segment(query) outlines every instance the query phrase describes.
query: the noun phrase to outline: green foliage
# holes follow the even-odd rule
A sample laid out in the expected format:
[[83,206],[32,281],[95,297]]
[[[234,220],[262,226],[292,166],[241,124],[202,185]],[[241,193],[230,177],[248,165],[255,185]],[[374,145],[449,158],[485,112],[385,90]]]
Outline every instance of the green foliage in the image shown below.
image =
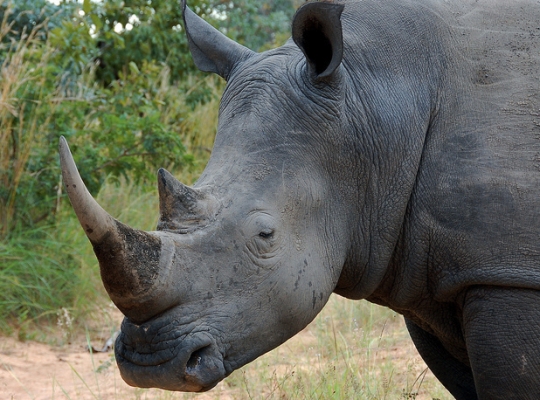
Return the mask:
[[228,16],[219,23],[219,27],[230,37],[236,41],[256,51],[264,50],[270,47],[274,47],[284,41],[290,34],[290,27],[291,19],[295,11],[294,1],[288,0],[260,1],[248,0],[238,0],[233,2],[223,1],[216,5],[216,9],[220,11],[222,15]]
[[0,21],[4,22],[5,26],[9,26],[11,32],[7,35],[3,35],[2,40],[3,45],[8,44],[12,41],[18,42],[24,34],[32,31],[36,26],[40,26],[38,36],[41,40],[45,40],[47,32],[61,25],[63,20],[70,17],[73,14],[72,5],[68,4],[61,8],[55,6],[46,0],[18,0],[16,1],[0,1]]
[[[168,85],[168,68],[152,63],[144,63],[141,71],[134,64],[126,76],[121,75],[122,81],[114,81],[107,89],[96,86],[85,96],[85,100],[66,102],[65,106],[51,118],[51,131],[63,134],[68,140],[77,159],[81,173],[91,192],[96,193],[107,176],[117,179],[121,176],[138,181],[154,178],[156,168],[161,166],[174,167],[192,164],[192,157],[186,154],[185,149],[181,141],[181,123],[188,110],[184,104],[173,103],[177,88]],[[176,113],[176,119],[166,118],[170,112]],[[169,109],[169,104],[174,104],[177,108],[173,110]],[[77,116],[78,124],[73,124],[73,116]]]
[[[100,81],[107,84],[119,78],[119,71],[125,71],[130,63],[136,63],[139,68],[142,62],[153,60],[167,64],[170,68],[172,81],[184,79],[187,74],[200,74],[195,68],[188,50],[187,40],[182,26],[181,1],[159,0],[127,0],[120,2],[116,0],[108,0],[99,5],[88,2],[84,3],[86,24],[94,23],[96,31],[96,39],[99,49],[99,67],[96,72]],[[290,32],[290,21],[295,9],[292,0],[281,0],[270,2],[262,2],[254,0],[229,1],[221,0],[190,0],[188,5],[206,20],[235,40],[255,50],[260,50],[276,44],[276,40],[283,40],[283,35]],[[120,34],[114,35],[115,28],[119,30]]]
[[[47,315],[53,316],[60,307],[72,307],[80,298],[100,291],[86,285],[96,281],[96,268],[89,279],[81,278],[81,258],[76,255],[81,242],[71,242],[70,238],[80,229],[63,206],[68,204],[63,188],[58,159],[58,139],[62,135],[67,138],[83,178],[92,194],[96,195],[106,182],[133,182],[145,189],[153,179],[157,168],[186,169],[186,179],[192,182],[207,156],[215,126],[220,85],[215,78],[202,78],[194,70],[181,21],[180,0],[105,0],[101,2],[65,0],[57,7],[45,0],[21,0],[11,3],[0,1],[0,60],[2,67],[0,82],[0,291],[0,312],[4,320],[19,321],[20,328],[28,321]],[[237,2],[190,0],[188,5],[211,23],[234,38],[254,49],[270,47],[289,30],[287,21],[293,9],[289,0],[259,4],[253,0]],[[203,139],[194,134],[202,129],[211,133]],[[190,146],[197,159],[186,150],[184,142]],[[212,109],[200,110],[206,102]],[[5,330],[6,324],[0,320],[0,330]]]
[[[88,182],[91,192],[96,193],[107,176],[133,178],[138,182],[152,176],[160,166],[174,167],[192,164],[192,157],[186,154],[180,139],[180,125],[184,116],[191,108],[184,103],[177,101],[178,94],[187,89],[169,85],[169,68],[156,62],[142,62],[140,69],[135,64],[125,73],[120,73],[121,79],[105,87],[93,81],[94,70],[91,58],[85,54],[84,26],[70,22],[54,29],[50,41],[42,42],[38,36],[46,21],[22,37],[4,53],[4,61],[0,117],[0,237],[17,228],[25,229],[52,218],[57,211],[62,188],[57,152],[59,135],[65,135],[72,144],[74,156],[80,163],[83,177]],[[64,63],[59,62],[60,54],[70,54]],[[174,113],[174,120],[168,117]]]
[[[196,72],[187,47],[187,40],[181,28],[182,15],[179,2],[167,0],[125,0],[122,7],[118,6],[118,1],[105,1],[101,7],[94,6],[91,16],[96,27],[97,41],[99,49],[99,67],[97,71],[97,76],[100,81],[107,84],[119,78],[120,73],[127,70],[130,64],[134,63],[140,68],[143,62],[155,61],[167,64],[170,68],[172,81],[176,81],[182,78],[187,74]],[[122,42],[115,41],[108,33],[114,32],[115,28],[120,29]]]
[[[105,65],[102,59],[104,45],[107,41],[113,46],[120,49],[124,47],[124,39],[114,28],[104,24],[99,10],[89,0],[85,0],[82,7],[76,2],[67,1],[60,9],[65,11],[64,6],[71,11],[70,17],[63,20],[60,25],[50,30],[50,45],[57,50],[55,60],[56,65],[61,65],[65,75],[64,79],[81,75],[86,67],[94,64],[101,65],[102,69]],[[120,59],[121,55],[117,51],[114,55]]]

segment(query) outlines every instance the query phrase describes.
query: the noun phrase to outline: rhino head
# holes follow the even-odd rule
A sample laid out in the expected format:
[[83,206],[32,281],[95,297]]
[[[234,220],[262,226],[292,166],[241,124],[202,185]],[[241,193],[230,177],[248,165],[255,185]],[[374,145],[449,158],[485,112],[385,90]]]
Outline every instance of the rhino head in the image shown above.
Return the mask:
[[359,223],[358,210],[366,202],[354,187],[364,178],[361,171],[344,174],[350,167],[350,153],[357,145],[345,135],[348,118],[342,112],[346,90],[342,63],[343,43],[341,24],[342,5],[322,2],[308,3],[299,9],[292,24],[292,39],[280,48],[262,53],[255,53],[227,38],[187,8],[184,1],[185,27],[194,61],[201,70],[216,73],[228,81],[221,103],[218,131],[212,155],[204,172],[194,187],[187,187],[162,168],[158,173],[160,217],[156,231],[144,232],[129,227],[114,219],[98,205],[85,188],[64,139],[59,144],[65,186],[74,209],[95,251],[104,285],[111,299],[125,316],[115,350],[122,377],[129,385],[187,391],[208,391],[234,370],[281,344],[305,327],[319,312],[347,274],[345,268],[351,255],[358,250],[352,232]]

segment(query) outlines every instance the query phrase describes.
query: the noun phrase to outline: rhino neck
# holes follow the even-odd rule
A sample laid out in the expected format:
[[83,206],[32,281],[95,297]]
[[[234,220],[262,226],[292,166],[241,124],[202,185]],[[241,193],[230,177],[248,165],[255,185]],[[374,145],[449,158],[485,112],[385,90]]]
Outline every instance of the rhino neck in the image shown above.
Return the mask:
[[[335,292],[354,299],[368,298],[386,286],[387,278],[400,272],[395,260],[401,257],[401,243],[405,242],[411,230],[411,212],[421,199],[417,195],[428,182],[420,179],[425,174],[429,175],[426,162],[445,127],[447,119],[457,104],[450,91],[459,76],[455,76],[456,61],[452,41],[448,37],[448,28],[437,13],[423,8],[412,8],[405,3],[397,5],[355,3],[350,6],[362,8],[364,17],[362,31],[358,32],[362,46],[346,46],[348,53],[345,57],[353,67],[347,69],[348,83],[352,90],[347,112],[350,117],[350,131],[353,165],[347,168],[357,175],[352,183],[358,190],[353,246],[350,250]],[[344,25],[353,30],[358,30],[356,21],[345,18]],[[414,26],[404,23],[403,14],[416,21]],[[377,35],[378,40],[373,43],[373,33],[384,31]]]

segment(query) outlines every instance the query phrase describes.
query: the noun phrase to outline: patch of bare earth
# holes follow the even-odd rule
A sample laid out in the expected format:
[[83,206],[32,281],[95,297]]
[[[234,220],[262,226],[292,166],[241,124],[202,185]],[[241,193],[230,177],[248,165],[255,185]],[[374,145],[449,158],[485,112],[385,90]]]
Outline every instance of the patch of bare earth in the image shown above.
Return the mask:
[[[7,400],[11,399],[20,400],[78,399],[82,400],[109,399],[147,399],[180,398],[181,394],[173,395],[157,389],[146,390],[130,387],[121,378],[111,352],[90,354],[86,348],[86,338],[82,337],[69,345],[58,347],[35,342],[21,342],[13,338],[1,338],[0,363],[0,400]],[[211,393],[196,397],[202,400],[214,398]],[[221,399],[234,399],[234,395],[226,396],[222,392]],[[226,384],[220,383],[226,389]]]
[[[162,399],[195,398],[199,400],[222,399],[270,399],[309,398],[313,396],[312,389],[306,388],[311,394],[302,396],[304,382],[291,386],[291,382],[307,374],[313,374],[307,381],[317,383],[325,380],[334,371],[349,371],[361,381],[366,379],[363,375],[367,370],[380,387],[372,398],[393,398],[427,400],[435,398],[432,394],[434,385],[439,385],[418,354],[407,334],[402,318],[398,317],[385,320],[383,328],[375,326],[371,332],[365,332],[360,328],[356,330],[356,335],[336,332],[336,328],[328,322],[324,312],[315,321],[286,343],[237,372],[209,392],[192,396],[179,393],[171,393],[156,389],[139,389],[128,386],[121,378],[111,351],[90,354],[87,349],[87,340],[84,335],[72,339],[70,344],[62,346],[52,346],[35,342],[22,342],[10,337],[0,338],[0,400],[91,399]],[[107,326],[103,325],[101,333],[93,333],[92,344],[98,348],[103,345],[110,331],[110,320]],[[115,325],[120,326],[121,316],[117,313],[113,318]],[[391,386],[392,392],[385,393],[385,385]],[[288,396],[287,391],[296,391],[295,396]],[[317,398],[335,398],[331,397],[317,395]],[[327,336],[321,337],[327,327]]]

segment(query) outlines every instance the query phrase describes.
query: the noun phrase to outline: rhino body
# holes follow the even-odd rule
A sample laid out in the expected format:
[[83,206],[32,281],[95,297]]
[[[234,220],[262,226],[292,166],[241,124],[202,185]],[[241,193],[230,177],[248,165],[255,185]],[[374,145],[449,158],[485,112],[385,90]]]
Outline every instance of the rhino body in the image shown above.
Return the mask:
[[257,54],[226,38],[185,7],[186,29],[194,61],[200,69],[221,75],[228,83],[221,102],[218,132],[209,164],[193,189],[183,185],[164,170],[159,170],[160,218],[156,232],[140,232],[112,219],[85,191],[65,142],[61,142],[62,166],[67,192],[98,257],[104,284],[116,306],[126,315],[115,349],[122,376],[130,385],[190,391],[208,390],[231,372],[280,344],[305,327],[323,307],[331,293],[384,305],[404,315],[413,340],[422,357],[445,387],[458,399],[540,398],[540,1],[493,1],[366,0],[355,2],[311,2],[299,8],[292,25],[292,39],[280,48]]

